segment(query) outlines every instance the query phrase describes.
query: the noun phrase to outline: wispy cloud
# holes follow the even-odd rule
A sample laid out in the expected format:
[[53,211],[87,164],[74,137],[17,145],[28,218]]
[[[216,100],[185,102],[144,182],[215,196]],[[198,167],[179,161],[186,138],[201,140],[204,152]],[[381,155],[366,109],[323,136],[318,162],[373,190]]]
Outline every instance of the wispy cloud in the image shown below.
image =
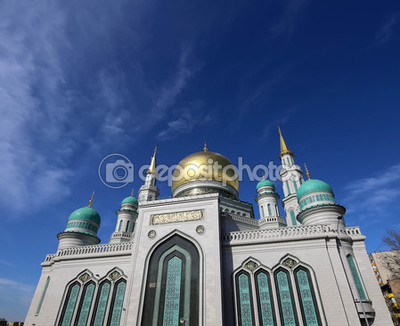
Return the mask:
[[399,12],[391,14],[389,17],[387,17],[377,34],[375,35],[375,39],[378,44],[382,44],[387,42],[390,40],[394,33],[394,29],[397,22],[400,16]]
[[263,133],[260,139],[260,140],[264,140],[270,137],[270,136],[274,131],[277,132],[278,132],[278,125],[282,126],[284,124],[288,121],[289,121],[291,117],[294,112],[294,110],[290,110],[284,115],[280,117],[269,122],[265,127],[263,131]]
[[[0,178],[1,204],[16,213],[24,211],[25,205],[19,200],[35,193],[35,200],[30,203],[30,210],[34,211],[49,203],[54,203],[60,199],[60,191],[66,196],[70,193],[71,178],[76,177],[70,167],[75,155],[92,157],[115,143],[130,139],[137,139],[166,117],[167,110],[173,107],[177,99],[201,66],[191,59],[191,46],[183,46],[177,56],[176,67],[154,80],[146,75],[144,67],[147,58],[131,45],[130,69],[127,73],[125,62],[120,62],[113,44],[119,41],[117,36],[124,33],[136,46],[147,39],[148,34],[136,32],[144,29],[142,19],[135,20],[125,11],[126,1],[113,4],[103,0],[101,7],[89,1],[85,4],[90,10],[81,9],[82,3],[75,0],[62,5],[57,2],[42,2],[31,6],[26,2],[7,1],[0,14],[0,38],[5,42],[0,48],[0,108],[3,116],[0,122],[0,157],[1,163]],[[148,11],[149,3],[143,4],[144,9],[137,4],[134,11],[139,17],[141,10]],[[128,17],[134,26],[123,23]],[[107,11],[107,19],[103,18]]]
[[363,215],[380,215],[387,210],[387,205],[397,202],[400,198],[400,163],[389,167],[389,168],[374,175],[373,176],[351,181],[345,188],[345,193],[344,200],[350,212],[356,214],[363,211]]
[[176,111],[174,115],[176,118],[172,120],[167,123],[167,127],[158,134],[158,139],[163,140],[169,140],[190,132],[197,126],[201,127],[207,124],[212,121],[212,113],[206,113],[201,111],[202,104],[200,102],[196,102],[183,109]]
[[15,289],[20,290],[26,292],[32,292],[34,289],[34,287],[30,285],[24,284],[10,279],[4,278],[0,278],[0,285],[5,286],[6,286],[11,289]]
[[309,0],[290,0],[284,1],[285,7],[283,13],[275,25],[272,26],[269,31],[269,37],[272,39],[285,35],[288,39],[291,37],[295,29],[296,23],[299,16],[310,2]]

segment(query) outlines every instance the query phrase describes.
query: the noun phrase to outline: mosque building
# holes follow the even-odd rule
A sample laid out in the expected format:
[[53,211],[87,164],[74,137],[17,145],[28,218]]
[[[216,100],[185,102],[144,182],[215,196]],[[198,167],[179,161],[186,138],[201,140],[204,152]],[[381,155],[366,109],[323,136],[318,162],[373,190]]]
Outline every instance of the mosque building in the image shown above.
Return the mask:
[[[69,216],[65,230],[57,235],[59,243],[56,253],[47,255],[42,264],[42,272],[24,324],[31,326],[137,325],[192,326],[196,325],[213,326],[292,326],[299,325],[318,326],[371,325],[384,326],[393,324],[371,266],[364,242],[366,238],[357,226],[345,226],[345,208],[337,203],[332,188],[325,182],[315,179],[304,180],[302,171],[279,129],[282,167],[280,174],[284,195],[282,202],[284,213],[280,212],[279,199],[274,182],[264,179],[257,184],[255,201],[259,207],[255,215],[253,205],[239,199],[239,181],[230,161],[223,155],[209,151],[205,145],[204,151],[191,154],[179,162],[172,185],[172,198],[160,199],[157,184],[156,150],[137,199],[132,195],[122,200],[117,216],[115,230],[106,244],[101,244],[97,234],[101,221],[99,213],[93,208],[91,199],[88,207],[78,208]],[[203,168],[216,162],[223,168],[211,174]],[[186,177],[178,178],[180,172]]]

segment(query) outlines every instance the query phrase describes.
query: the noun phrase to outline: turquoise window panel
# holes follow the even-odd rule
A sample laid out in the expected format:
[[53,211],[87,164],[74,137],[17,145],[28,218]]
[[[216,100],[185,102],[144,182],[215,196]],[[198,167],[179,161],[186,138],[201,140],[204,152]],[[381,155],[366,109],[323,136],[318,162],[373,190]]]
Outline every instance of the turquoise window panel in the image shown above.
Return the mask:
[[242,273],[237,278],[238,284],[237,284],[239,296],[240,321],[240,326],[253,326],[253,317],[251,297],[250,288],[250,282],[248,274]]
[[50,277],[47,277],[46,281],[41,297],[35,314],[38,315],[40,311],[45,295],[50,281]]
[[296,193],[298,189],[296,181],[293,181],[294,186]]
[[262,213],[262,217],[265,217],[264,207],[262,205],[261,207]]
[[94,322],[93,325],[96,326],[103,326],[103,324],[107,307],[111,285],[107,282],[106,282],[101,285],[100,292],[97,305],[94,310],[95,312]]
[[126,286],[126,281],[122,281],[117,284],[115,291],[114,302],[111,315],[110,326],[119,326],[120,324],[120,320],[123,307],[124,298]]
[[290,285],[290,281],[288,277],[288,273],[281,270],[276,275],[276,279],[278,288],[279,296],[279,302],[281,314],[282,322],[283,326],[297,326],[296,319],[293,304],[293,300]]
[[78,297],[80,290],[80,284],[77,283],[72,286],[66,299],[66,304],[64,314],[62,320],[60,324],[62,326],[70,326],[71,324],[76,305],[78,298]]
[[95,284],[94,283],[90,283],[90,284],[86,286],[80,309],[78,316],[77,326],[86,326],[87,324],[88,319],[90,311],[92,304],[95,288]]
[[174,326],[179,325],[179,320],[180,298],[182,275],[182,261],[179,257],[175,256],[169,260],[167,266],[166,286],[165,295],[164,311],[163,318],[163,326]]
[[305,270],[301,269],[295,272],[298,291],[301,301],[301,307],[306,326],[319,326],[318,308],[316,306],[312,289],[308,273]]
[[292,210],[291,209],[290,213],[292,224],[293,225],[297,225],[297,222],[294,211]]
[[291,193],[288,181],[285,181],[286,186],[288,195],[292,194]]
[[264,272],[259,272],[256,277],[258,294],[258,305],[260,310],[259,313],[261,316],[260,321],[260,325],[265,326],[273,326],[275,325],[273,309],[272,303],[271,290],[269,284],[269,276]]
[[267,205],[268,211],[269,216],[272,216],[271,208],[270,204]]
[[367,300],[367,297],[359,274],[357,268],[354,258],[350,255],[348,255],[347,258],[354,281],[356,285],[357,290],[360,298],[360,300]]

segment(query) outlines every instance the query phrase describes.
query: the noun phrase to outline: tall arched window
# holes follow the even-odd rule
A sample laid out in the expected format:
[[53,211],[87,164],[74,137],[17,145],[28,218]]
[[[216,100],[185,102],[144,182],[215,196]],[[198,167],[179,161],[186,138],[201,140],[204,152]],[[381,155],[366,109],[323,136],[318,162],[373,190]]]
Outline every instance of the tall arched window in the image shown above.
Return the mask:
[[277,294],[280,314],[283,325],[288,326],[296,326],[298,325],[296,312],[293,295],[292,287],[290,279],[289,274],[285,269],[279,268],[275,273],[275,280],[277,288]]
[[267,206],[268,210],[268,215],[271,216],[272,216],[271,207],[271,206],[268,202]]
[[126,280],[122,279],[116,283],[114,287],[113,296],[111,307],[112,307],[111,310],[109,319],[109,323],[106,325],[115,326],[119,326],[120,324],[120,320],[123,307],[124,298],[126,286]]
[[292,194],[291,193],[288,181],[286,180],[285,182],[287,190],[288,195]]
[[64,306],[62,310],[61,318],[59,324],[61,326],[70,326],[71,324],[75,309],[79,294],[81,285],[77,282],[74,282],[74,283],[70,285],[65,299]]
[[276,217],[277,216],[279,216],[279,212],[278,205],[275,204]]
[[85,285],[82,297],[81,298],[77,316],[77,320],[75,323],[76,326],[86,326],[92,304],[95,288],[95,283],[91,282],[89,282],[89,283]]
[[258,313],[259,323],[262,326],[272,326],[276,325],[273,303],[272,291],[270,278],[269,273],[263,270],[259,270],[255,275],[256,290],[257,296]]
[[353,277],[357,290],[360,300],[367,300],[367,298],[361,279],[353,256],[349,255],[347,255],[347,260]]
[[291,209],[290,214],[292,225],[295,225],[293,226],[297,225],[297,222],[294,211],[292,210]]
[[321,322],[317,304],[310,274],[308,270],[303,267],[300,267],[295,270],[295,278],[299,299],[302,315],[305,325],[310,326],[320,326]]
[[125,232],[129,232],[130,220],[128,220],[127,223]]
[[199,311],[198,306],[200,294],[199,281],[199,254],[194,244],[178,235],[175,235],[158,246],[153,253],[149,261],[147,277],[143,316],[141,325],[146,326],[154,325],[173,326],[179,325],[179,320],[182,318],[186,320],[187,324],[194,325],[199,323]]
[[45,295],[50,281],[50,277],[48,276],[46,280],[46,281],[41,297],[35,314],[38,315],[40,311]]
[[254,315],[252,299],[250,278],[249,274],[241,270],[236,276],[236,286],[238,310],[239,325],[244,326],[250,326],[254,325]]
[[261,206],[262,216],[263,217],[265,217],[264,206]]
[[97,296],[95,308],[94,310],[95,312],[93,315],[92,322],[94,326],[103,326],[106,311],[110,292],[111,286],[110,282],[109,281],[105,281],[100,285],[99,290]]
[[118,232],[120,232],[122,228],[122,220],[120,220],[119,225]]

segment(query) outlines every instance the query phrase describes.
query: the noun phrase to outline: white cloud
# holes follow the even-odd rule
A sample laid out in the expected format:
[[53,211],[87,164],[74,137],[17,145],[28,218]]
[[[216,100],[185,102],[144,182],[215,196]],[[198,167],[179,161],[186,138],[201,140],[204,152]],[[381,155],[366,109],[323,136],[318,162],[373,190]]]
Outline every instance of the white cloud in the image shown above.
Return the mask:
[[361,212],[365,215],[374,215],[381,216],[386,211],[388,207],[387,205],[395,203],[400,199],[400,163],[392,166],[372,176],[352,181],[345,187],[345,193],[344,200],[350,212],[354,213]]
[[382,44],[388,42],[391,38],[392,37],[394,32],[394,28],[397,22],[400,15],[399,11],[390,15],[385,21],[376,35],[375,38],[378,44]]

